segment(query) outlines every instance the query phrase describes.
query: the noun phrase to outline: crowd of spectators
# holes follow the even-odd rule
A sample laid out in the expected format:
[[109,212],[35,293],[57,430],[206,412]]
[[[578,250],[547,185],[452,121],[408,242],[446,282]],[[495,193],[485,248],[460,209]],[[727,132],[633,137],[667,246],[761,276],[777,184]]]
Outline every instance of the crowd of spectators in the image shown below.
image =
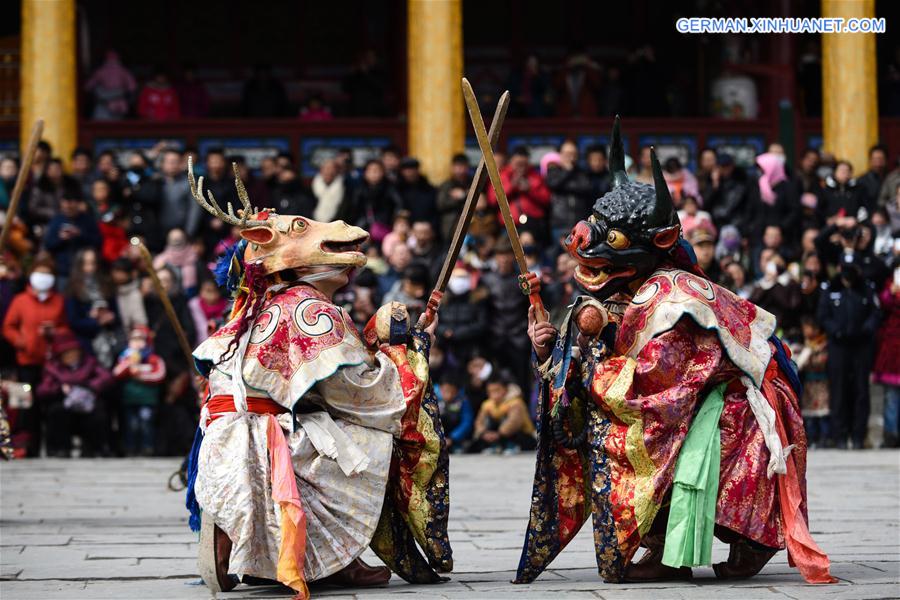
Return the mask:
[[[197,343],[225,321],[229,303],[209,274],[216,260],[238,239],[235,230],[201,210],[192,199],[186,175],[187,153],[168,147],[148,155],[133,154],[121,165],[113,154],[76,149],[68,173],[47,143],[41,142],[20,205],[0,267],[0,365],[7,397],[29,385],[34,401],[10,407],[18,444],[27,454],[69,456],[76,435],[81,455],[182,454],[190,445],[198,411],[196,381],[130,238],[141,238],[154,255],[153,265],[191,345]],[[885,388],[884,445],[897,446],[900,380],[900,167],[890,170],[886,148],[871,148],[868,171],[855,178],[850,164],[810,148],[792,170],[775,143],[746,170],[728,154],[704,148],[693,173],[673,157],[663,167],[687,238],[708,277],[777,316],[782,336],[791,344],[804,382],[803,410],[813,445],[864,447],[868,425],[870,381]],[[339,218],[369,230],[368,264],[335,299],[361,327],[385,301],[403,301],[414,320],[424,308],[473,174],[465,154],[454,156],[449,179],[435,187],[421,172],[418,161],[391,147],[356,169],[347,150],[323,162],[311,183],[299,177],[295,158],[287,152],[266,159],[252,172],[242,158],[214,149],[193,161],[220,203],[237,202],[230,162],[235,162],[255,205],[326,221]],[[479,196],[471,227],[448,284],[431,355],[431,371],[448,438],[453,451],[512,452],[533,446],[535,395],[526,327],[528,300],[518,289],[518,270],[509,241],[502,230],[493,189]],[[561,239],[611,185],[604,146],[589,147],[582,157],[575,142],[567,141],[534,166],[525,147],[497,153],[503,184],[519,229],[528,267],[541,278],[546,303],[557,323],[578,291],[573,281],[574,261],[562,249]],[[18,167],[14,159],[0,159],[0,207],[5,210]],[[629,176],[649,182],[649,148],[639,149]]]
[[[205,82],[201,81],[192,65],[184,65],[175,77],[162,66],[155,66],[141,85],[130,69],[123,64],[118,53],[111,49],[83,84],[91,119],[105,121],[133,118],[159,122],[190,118],[206,118],[214,114],[252,118],[281,118],[295,116],[302,121],[317,122],[333,119],[332,108],[322,93],[315,91],[308,93],[298,105],[291,102],[285,83],[275,76],[271,65],[259,64],[254,66],[250,75],[241,85],[239,102],[234,106],[216,108]],[[364,51],[342,80],[336,99],[341,116],[360,117],[387,116],[385,76],[373,51]]]
[[[190,63],[178,69],[144,65],[133,69],[142,75],[137,78],[113,50],[106,52],[101,63],[82,85],[92,120],[138,119],[152,121],[210,117],[289,118],[318,122],[340,117],[396,117],[403,110],[391,88],[392,80],[382,58],[371,49],[362,49],[345,69],[330,70],[330,76],[313,84],[291,77],[297,66],[247,65],[222,79],[202,79]],[[510,117],[531,119],[604,117],[622,113],[640,117],[703,115],[731,118],[752,118],[758,109],[757,86],[765,86],[765,77],[746,75],[744,70],[711,65],[705,78],[697,84],[712,96],[707,101],[691,96],[685,83],[686,72],[674,57],[662,55],[653,44],[639,44],[630,49],[618,48],[613,54],[575,44],[562,52],[562,47],[540,57],[534,53],[505,62],[472,65],[470,76],[484,94],[480,99],[486,110],[491,110],[497,99],[491,94],[501,85],[511,93]],[[797,77],[801,84],[796,106],[809,116],[821,116],[821,59],[818,44],[810,41],[798,58]],[[885,115],[898,114],[897,57],[884,63],[882,98],[879,105]],[[740,52],[725,59],[732,67],[751,59]],[[730,47],[745,47],[745,40],[731,39]],[[729,93],[716,90],[725,85]]]

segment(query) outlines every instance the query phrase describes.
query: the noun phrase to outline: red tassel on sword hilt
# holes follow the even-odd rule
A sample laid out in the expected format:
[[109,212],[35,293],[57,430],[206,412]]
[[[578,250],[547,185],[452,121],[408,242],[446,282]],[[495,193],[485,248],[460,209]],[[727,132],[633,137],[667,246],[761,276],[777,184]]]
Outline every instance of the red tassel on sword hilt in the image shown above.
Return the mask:
[[442,291],[435,289],[432,292],[427,303],[426,308],[418,320],[417,327],[422,330],[426,329],[433,323],[440,305],[443,295]]
[[538,320],[543,320],[543,316],[546,312],[542,300],[540,296],[541,284],[540,278],[533,272],[529,272],[524,274],[519,275],[518,279],[521,291],[528,296],[531,306],[534,307],[536,316]]

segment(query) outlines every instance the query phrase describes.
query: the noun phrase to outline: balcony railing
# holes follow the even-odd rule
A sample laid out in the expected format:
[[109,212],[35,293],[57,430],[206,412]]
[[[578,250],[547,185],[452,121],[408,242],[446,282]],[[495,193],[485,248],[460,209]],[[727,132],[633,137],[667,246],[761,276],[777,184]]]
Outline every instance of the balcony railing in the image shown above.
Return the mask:
[[[394,144],[406,151],[406,122],[402,119],[338,119],[321,122],[306,122],[295,119],[196,119],[165,122],[130,120],[105,122],[85,120],[79,124],[79,143],[97,151],[109,149],[119,153],[150,148],[162,140],[170,140],[179,147],[196,149],[202,154],[213,146],[224,147],[227,153],[242,153],[253,166],[264,156],[280,151],[289,151],[299,158],[303,176],[312,176],[318,161],[343,147],[351,148],[356,163],[361,163],[385,145]],[[764,151],[768,144],[779,139],[778,119],[728,120],[712,118],[629,118],[625,115],[624,126],[626,151],[634,155],[640,146],[653,144],[663,155],[676,155],[689,165],[694,165],[699,151],[707,146],[732,152],[739,162],[751,162],[754,154]],[[574,119],[510,119],[506,122],[499,147],[504,150],[522,144],[529,146],[537,154],[558,145],[564,139],[573,138],[583,150],[591,144],[607,144],[612,120],[608,118]],[[821,119],[798,119],[791,134],[798,154],[807,146],[818,147],[822,144]],[[892,158],[900,149],[900,118],[883,118],[880,122],[881,141],[889,145]],[[19,135],[18,124],[0,124],[0,152],[15,153]],[[477,156],[477,145],[470,136],[466,146]]]

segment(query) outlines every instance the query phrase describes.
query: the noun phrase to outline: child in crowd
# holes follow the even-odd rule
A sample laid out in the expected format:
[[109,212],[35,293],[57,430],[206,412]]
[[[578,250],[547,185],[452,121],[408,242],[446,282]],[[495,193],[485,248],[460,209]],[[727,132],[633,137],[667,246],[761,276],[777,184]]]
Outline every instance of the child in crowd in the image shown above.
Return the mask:
[[398,210],[394,218],[392,229],[385,237],[381,246],[382,253],[385,259],[389,261],[394,250],[397,245],[408,244],[411,228],[410,212],[406,210]]
[[155,432],[154,421],[162,384],[166,374],[165,364],[159,356],[153,353],[150,330],[145,326],[138,325],[132,329],[127,348],[123,351],[113,372],[116,377],[124,381],[122,393],[124,442],[126,451],[129,455],[149,455],[153,454]]
[[402,277],[383,298],[383,305],[396,300],[407,307],[410,323],[415,323],[424,310],[428,297],[429,272],[423,264],[411,264],[403,273]]
[[136,269],[130,259],[122,257],[113,262],[110,268],[110,273],[112,281],[115,286],[115,299],[116,307],[124,332],[131,332],[136,325],[147,325],[148,321]]
[[69,458],[71,450],[72,435],[77,432],[82,440],[81,457],[91,457],[105,454],[107,445],[106,434],[107,424],[106,413],[100,395],[113,382],[109,372],[100,365],[95,357],[84,352],[77,337],[69,331],[65,331],[54,338],[50,358],[44,367],[42,379],[37,389],[37,396],[45,413],[48,455],[54,457]]
[[185,296],[189,298],[193,297],[197,292],[198,266],[199,255],[194,247],[190,244],[184,231],[176,228],[168,232],[166,245],[163,251],[153,258],[153,267],[158,270],[165,266],[170,267],[178,277]]
[[508,379],[499,375],[492,375],[486,386],[487,397],[480,407],[474,430],[474,439],[470,448],[470,452],[497,453],[501,451],[506,454],[513,454],[521,450],[531,450],[536,447],[535,428],[528,414],[528,410],[522,396],[522,392],[518,385],[509,383]]
[[462,453],[472,432],[474,417],[474,411],[462,386],[459,376],[451,373],[441,378],[440,384],[435,386],[435,392],[438,403],[442,425],[445,435],[445,444],[452,453]]
[[682,208],[678,212],[678,216],[682,226],[682,230],[686,238],[690,236],[692,232],[702,221],[714,238],[716,235],[716,230],[709,212],[700,209],[699,203],[697,197],[690,195],[686,195],[683,200]]
[[198,295],[187,302],[189,306],[197,334],[197,343],[202,342],[214,331],[223,325],[225,321],[225,313],[228,306],[228,302],[214,280],[209,276],[201,281]]
[[801,402],[801,408],[809,445],[812,448],[825,444],[830,438],[829,412],[829,396],[828,381],[826,369],[828,356],[826,335],[810,315],[802,320],[803,345],[795,359],[803,381],[803,392]]

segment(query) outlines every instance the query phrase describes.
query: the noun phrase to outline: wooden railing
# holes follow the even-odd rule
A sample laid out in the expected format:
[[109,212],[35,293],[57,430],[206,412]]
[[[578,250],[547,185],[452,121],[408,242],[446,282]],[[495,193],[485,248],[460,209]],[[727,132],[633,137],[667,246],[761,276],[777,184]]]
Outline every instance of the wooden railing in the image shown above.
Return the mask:
[[[171,140],[179,146],[196,148],[202,154],[212,146],[224,146],[228,151],[246,153],[251,162],[273,149],[289,151],[299,158],[305,175],[309,175],[317,159],[339,147],[351,147],[358,161],[375,153],[377,148],[391,143],[406,150],[406,121],[399,119],[339,119],[321,122],[306,122],[295,119],[248,120],[230,119],[207,119],[183,120],[161,123],[133,120],[106,122],[84,120],[79,125],[79,143],[98,151],[109,148],[121,152],[130,149],[148,148],[161,139]],[[706,118],[625,118],[623,124],[626,150],[633,155],[642,144],[653,144],[679,156],[693,164],[700,149],[708,146],[728,149],[745,158],[762,150],[779,135],[777,118],[741,121]],[[574,138],[582,148],[594,143],[606,144],[612,120],[608,118],[586,119],[508,119],[499,143],[502,150],[522,143],[538,150],[554,146],[566,138]],[[821,119],[798,119],[794,125],[795,150],[799,153],[807,146],[818,147],[821,143]],[[881,141],[889,145],[892,160],[900,150],[900,118],[882,118],[880,122]],[[0,151],[14,151],[19,133],[17,123],[0,123]],[[478,147],[471,138],[467,144],[473,150]]]

